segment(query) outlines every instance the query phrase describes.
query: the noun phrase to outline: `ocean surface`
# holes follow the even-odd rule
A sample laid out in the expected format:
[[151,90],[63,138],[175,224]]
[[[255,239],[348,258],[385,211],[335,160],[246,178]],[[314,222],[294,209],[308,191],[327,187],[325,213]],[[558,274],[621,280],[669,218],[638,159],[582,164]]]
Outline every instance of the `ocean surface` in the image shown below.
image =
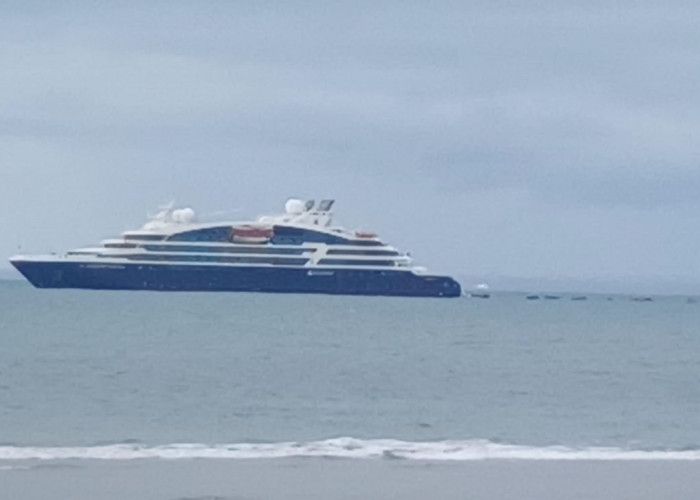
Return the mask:
[[38,290],[21,281],[2,281],[0,291],[0,473],[42,461],[103,460],[115,462],[173,459],[265,460],[288,457],[332,457],[365,460],[405,459],[434,461],[529,460],[700,460],[700,303],[686,297],[657,297],[643,303],[626,296],[589,295],[587,300],[526,300],[524,293],[494,293],[490,299],[421,299],[249,294],[118,292]]

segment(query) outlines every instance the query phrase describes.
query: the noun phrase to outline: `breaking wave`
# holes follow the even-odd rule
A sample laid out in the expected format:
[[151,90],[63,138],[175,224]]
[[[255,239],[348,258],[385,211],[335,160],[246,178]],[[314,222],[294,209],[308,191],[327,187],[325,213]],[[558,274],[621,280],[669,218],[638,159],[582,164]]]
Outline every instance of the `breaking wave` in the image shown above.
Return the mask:
[[118,460],[151,459],[266,459],[300,457],[314,457],[368,459],[396,459],[442,461],[521,460],[675,460],[691,461],[700,460],[700,449],[676,450],[640,450],[605,447],[574,448],[561,446],[537,447],[501,444],[483,440],[450,440],[434,442],[411,442],[388,439],[366,440],[350,438],[337,438],[311,442],[249,443],[210,445],[204,444],[173,444],[153,446],[133,444],[120,444],[80,447],[34,447],[0,446],[0,460],[54,460],[77,459]]

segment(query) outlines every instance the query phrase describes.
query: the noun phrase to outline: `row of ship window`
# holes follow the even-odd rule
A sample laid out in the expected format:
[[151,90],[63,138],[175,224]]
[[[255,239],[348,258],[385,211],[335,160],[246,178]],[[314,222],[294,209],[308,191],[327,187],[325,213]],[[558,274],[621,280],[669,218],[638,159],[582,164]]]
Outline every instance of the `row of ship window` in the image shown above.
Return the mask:
[[[131,243],[108,243],[104,247],[127,249],[142,247],[147,250],[161,252],[189,252],[212,253],[230,253],[253,254],[288,255],[300,255],[307,253],[315,252],[316,248],[298,248],[250,247],[221,247],[178,245],[139,245]],[[398,256],[399,252],[392,250],[383,250],[329,249],[326,253],[330,255],[365,256]]]
[[[140,254],[125,256],[127,260],[148,261],[213,262],[251,264],[262,264],[283,265],[302,266],[308,263],[308,258],[288,258],[270,257],[266,258],[254,257],[235,257],[192,255],[170,255],[148,254]],[[395,265],[395,262],[391,260],[379,260],[373,259],[369,260],[353,259],[320,259],[317,265],[339,265],[362,266],[379,266],[390,267]],[[108,255],[101,255],[101,257],[113,257]]]

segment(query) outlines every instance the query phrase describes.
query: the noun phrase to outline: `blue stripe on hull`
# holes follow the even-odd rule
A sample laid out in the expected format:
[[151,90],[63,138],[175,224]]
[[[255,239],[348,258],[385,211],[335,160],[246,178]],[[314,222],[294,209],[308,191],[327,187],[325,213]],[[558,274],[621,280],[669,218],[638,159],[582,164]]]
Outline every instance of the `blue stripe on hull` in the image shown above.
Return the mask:
[[314,269],[311,276],[308,268],[229,267],[186,265],[155,265],[147,264],[116,266],[92,266],[88,264],[69,262],[14,261],[13,265],[35,286],[41,288],[71,288],[117,290],[198,291],[230,291],[292,293],[315,293],[336,294],[438,297],[456,297],[462,293],[459,285],[453,278],[438,276],[423,276],[404,271],[393,271],[338,269],[331,271]]

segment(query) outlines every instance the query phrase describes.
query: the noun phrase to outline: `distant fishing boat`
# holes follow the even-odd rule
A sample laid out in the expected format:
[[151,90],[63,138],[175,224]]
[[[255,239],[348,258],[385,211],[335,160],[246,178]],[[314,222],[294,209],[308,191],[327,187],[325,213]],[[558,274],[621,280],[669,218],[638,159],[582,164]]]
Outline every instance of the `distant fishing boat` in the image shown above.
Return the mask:
[[471,292],[467,294],[468,297],[473,298],[477,298],[486,299],[490,298],[490,293],[488,292],[489,288],[489,285],[485,283],[481,283],[476,286],[477,292]]

